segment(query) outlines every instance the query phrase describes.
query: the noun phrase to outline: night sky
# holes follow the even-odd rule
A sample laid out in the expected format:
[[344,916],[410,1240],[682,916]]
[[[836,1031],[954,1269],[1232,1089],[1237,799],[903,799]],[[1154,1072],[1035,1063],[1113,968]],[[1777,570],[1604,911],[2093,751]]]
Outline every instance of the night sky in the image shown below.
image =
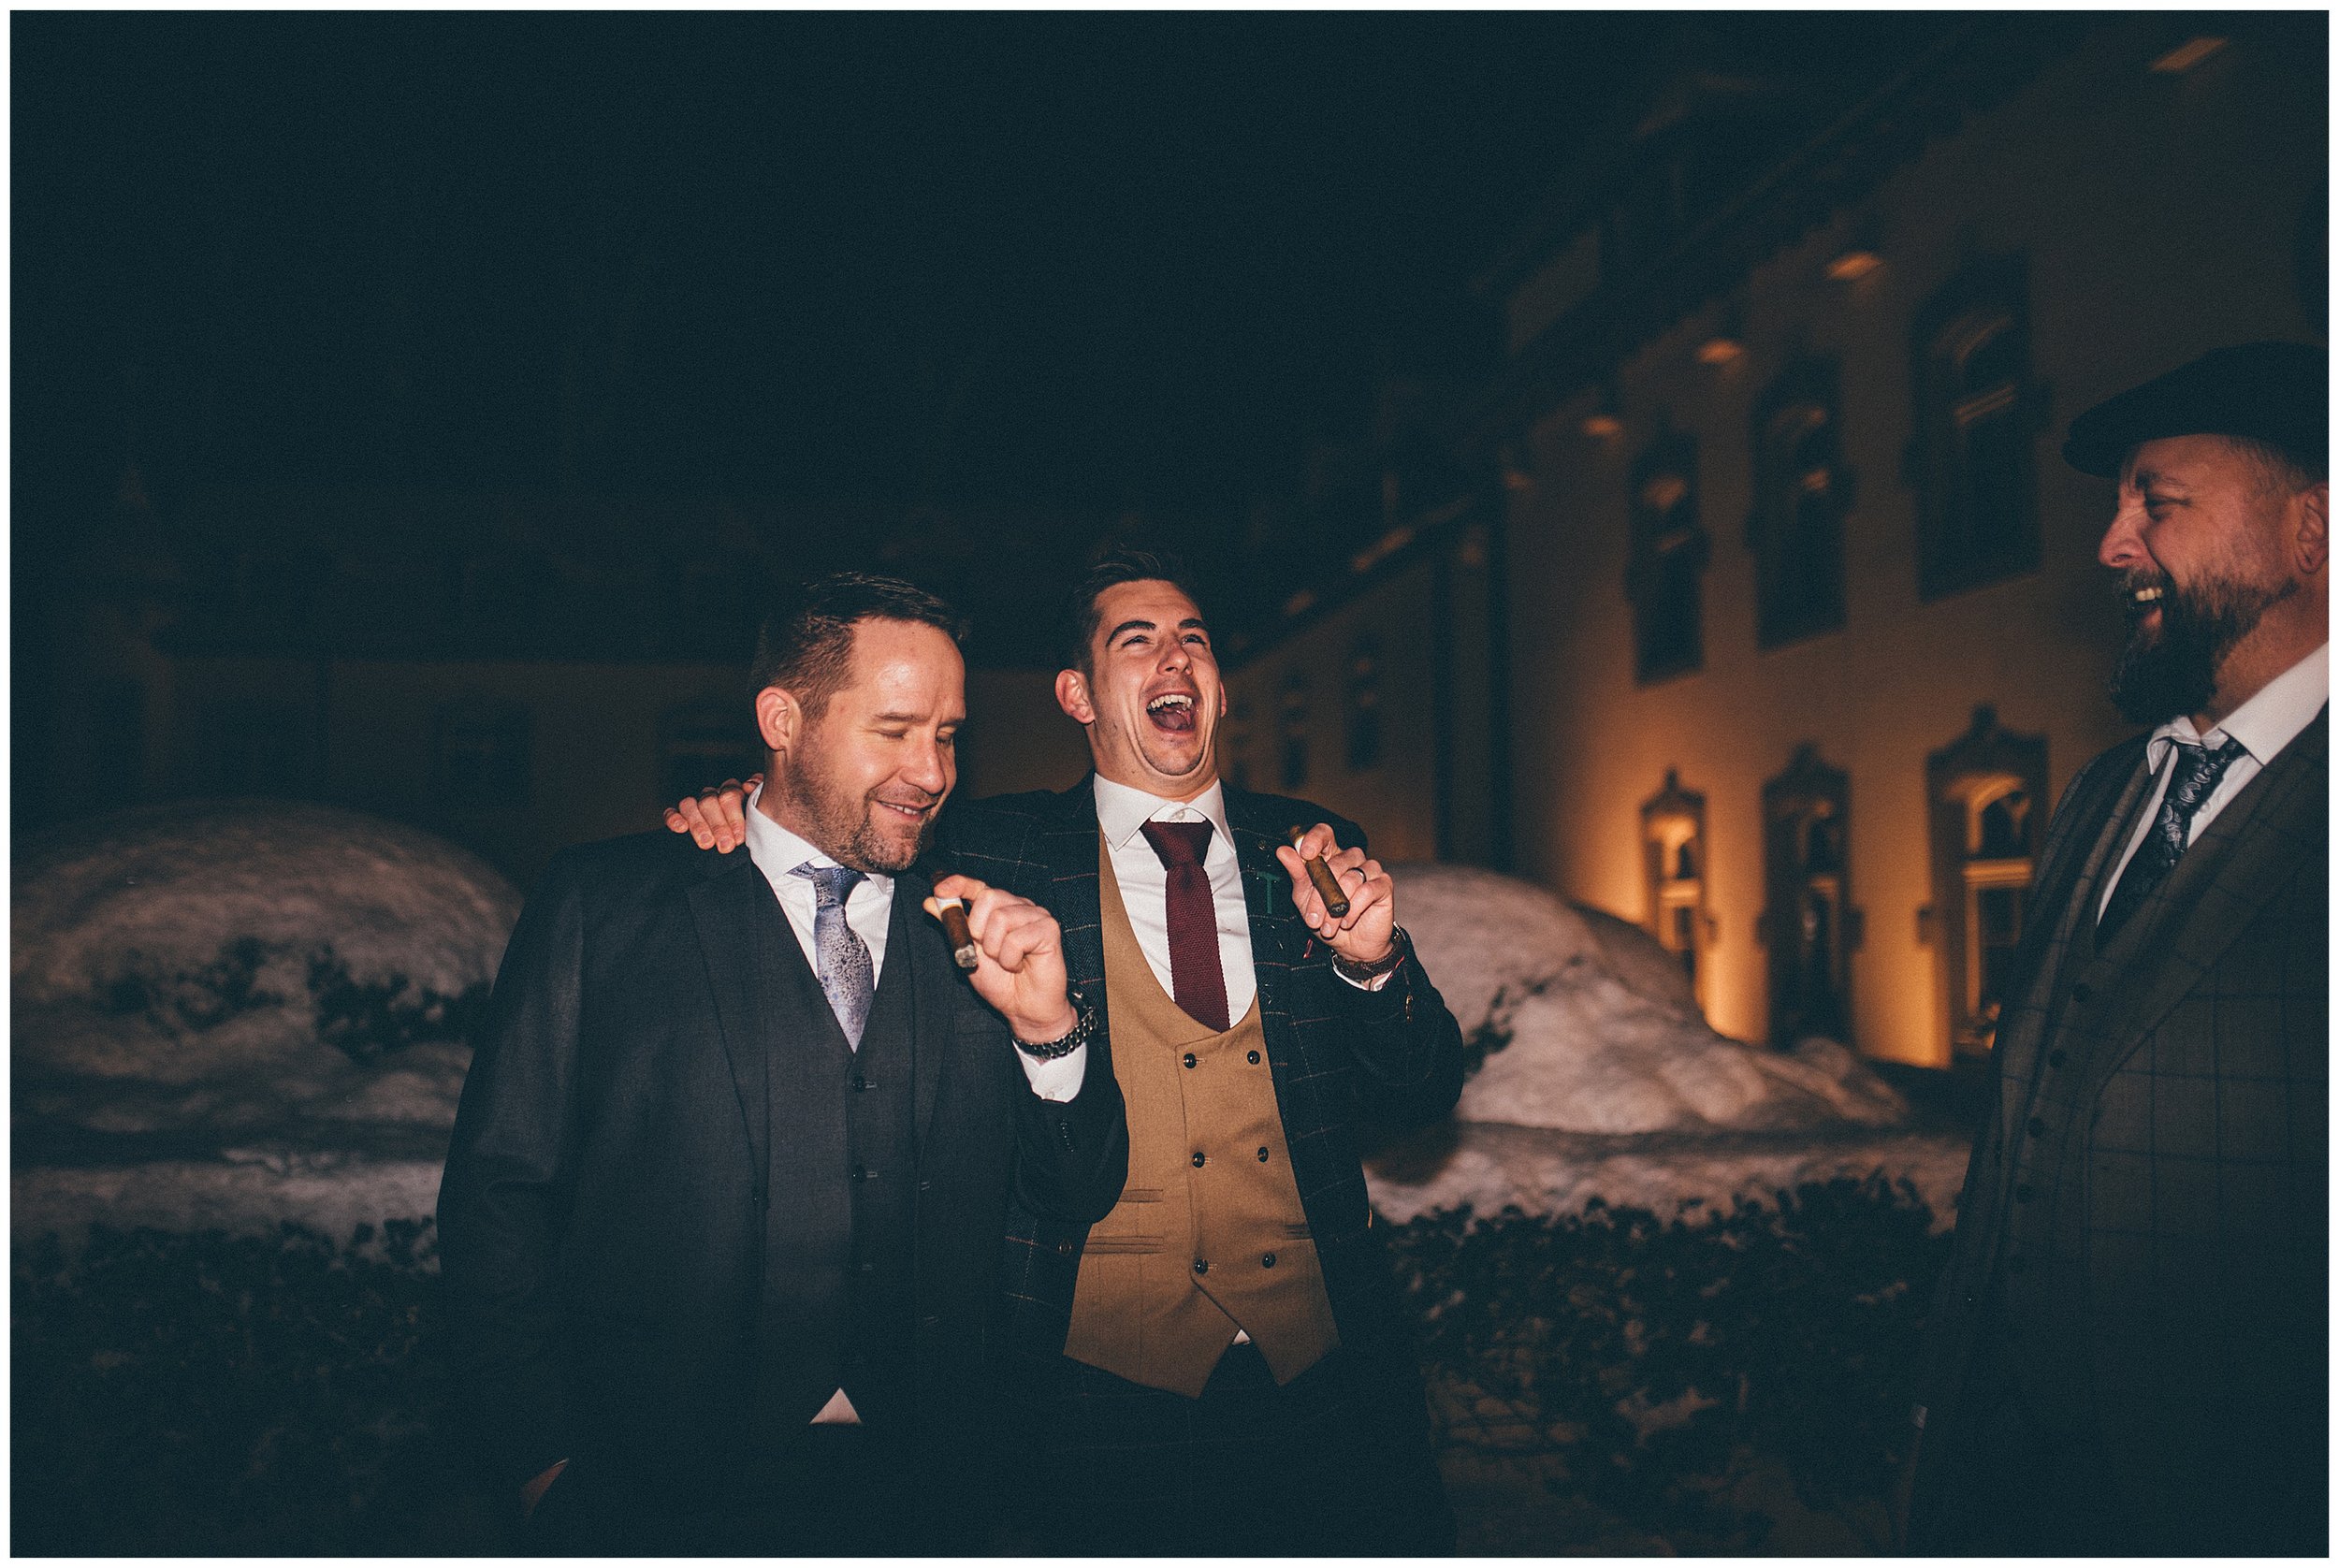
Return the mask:
[[[203,486],[848,502],[881,522],[852,546],[870,552],[931,515],[1019,517],[1032,546],[1068,557],[1133,517],[1211,519],[1199,544],[1236,537],[1244,510],[1300,491],[1311,442],[1369,443],[1377,378],[1394,373],[1465,385],[1498,363],[1496,308],[1467,286],[1518,231],[1583,135],[1681,53],[1684,19],[1644,15],[1350,16],[420,15],[19,15],[13,17],[15,436],[21,543],[29,498],[111,493],[133,460],[158,515]],[[1813,67],[1861,56],[1892,19],[1702,18],[1703,58]]]

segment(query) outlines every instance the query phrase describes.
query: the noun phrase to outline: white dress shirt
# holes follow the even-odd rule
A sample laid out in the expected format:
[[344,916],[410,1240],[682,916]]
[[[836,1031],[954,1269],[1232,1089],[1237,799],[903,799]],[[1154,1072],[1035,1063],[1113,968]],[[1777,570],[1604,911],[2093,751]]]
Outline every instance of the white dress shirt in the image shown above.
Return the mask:
[[1166,994],[1174,996],[1167,912],[1167,867],[1141,831],[1148,821],[1184,822],[1209,821],[1213,829],[1202,861],[1212,893],[1229,1021],[1241,1021],[1256,997],[1257,980],[1239,861],[1227,822],[1222,786],[1216,782],[1191,802],[1173,802],[1096,776],[1094,787],[1098,820],[1135,938]]
[[2329,692],[2327,643],[2271,681],[2205,735],[2199,733],[2189,716],[2180,716],[2157,727],[2148,742],[2146,759],[2155,780],[2113,873],[2105,878],[2099,903],[2099,918],[2156,818],[2172,775],[2177,743],[2198,744],[2214,752],[2230,739],[2243,747],[2190,821],[2187,848],[2229,803],[2327,706]]

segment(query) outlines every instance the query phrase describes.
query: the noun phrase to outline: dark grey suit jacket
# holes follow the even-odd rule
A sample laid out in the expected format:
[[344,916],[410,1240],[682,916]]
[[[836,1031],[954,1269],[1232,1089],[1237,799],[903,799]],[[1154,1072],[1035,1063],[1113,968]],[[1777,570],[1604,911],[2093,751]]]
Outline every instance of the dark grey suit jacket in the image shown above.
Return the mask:
[[2150,783],[2142,735],[2099,757],[2074,779],[2049,829],[2027,934],[1996,1045],[1997,1088],[1961,1196],[1954,1256],[1928,1324],[1917,1396],[1924,1416],[1909,1528],[1919,1551],[1942,1542],[1942,1521],[1990,1501],[1963,1494],[1984,1401],[2000,1391],[1976,1367],[2008,1365],[2042,1425],[2085,1445],[2109,1517],[2129,1534],[2104,1549],[2192,1553],[2322,1550],[2327,1529],[2328,1198],[2328,710],[2209,822],[2160,887],[2100,951],[2094,937],[2099,896]]
[[[632,1476],[659,1496],[682,1501],[806,1424],[826,1392],[788,1375],[806,1328],[807,1288],[793,1259],[837,1220],[816,1169],[842,1111],[794,1093],[792,1043],[835,1025],[794,939],[758,940],[785,919],[748,854],[721,855],[663,831],[566,850],[550,866],[511,936],[458,1113],[439,1208],[443,1277],[456,1367],[494,1480],[514,1487],[561,1458]],[[1126,1119],[1108,1055],[1069,1105],[1043,1102],[1030,1091],[1003,1022],[967,986],[936,924],[916,908],[929,887],[915,874],[897,878],[883,983],[912,982],[916,1160],[913,1375],[922,1444],[980,1457],[983,1363],[1001,1296],[1000,1250],[1010,1190],[1023,1209],[1088,1221],[1110,1212],[1126,1173]]]

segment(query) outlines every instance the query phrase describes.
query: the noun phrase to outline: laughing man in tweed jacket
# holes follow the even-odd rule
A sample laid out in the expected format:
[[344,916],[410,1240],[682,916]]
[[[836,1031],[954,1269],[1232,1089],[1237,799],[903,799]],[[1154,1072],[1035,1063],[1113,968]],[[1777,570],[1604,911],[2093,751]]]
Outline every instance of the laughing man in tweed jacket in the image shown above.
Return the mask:
[[2157,726],[2090,762],[2068,789],[2047,836],[2026,938],[1996,1043],[1997,1091],[1963,1189],[1952,1262],[1928,1325],[1905,1524],[1908,1546],[1923,1554],[2323,1554],[2327,1546],[2328,1182],[2327,364],[2323,349],[2261,343],[2217,352],[2094,409],[2073,423],[2066,459],[2119,484],[2117,513],[2100,546],[2136,625],[2114,693],[2131,721]]

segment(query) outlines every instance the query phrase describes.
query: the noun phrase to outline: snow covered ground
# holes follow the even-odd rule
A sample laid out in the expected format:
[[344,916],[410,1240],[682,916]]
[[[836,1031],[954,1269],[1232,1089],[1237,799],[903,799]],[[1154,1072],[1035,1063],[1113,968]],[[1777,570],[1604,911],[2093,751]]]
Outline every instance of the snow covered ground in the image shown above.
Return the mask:
[[254,1230],[290,1218],[341,1236],[357,1223],[429,1214],[469,1053],[461,1036],[488,984],[519,904],[515,891],[487,864],[428,834],[359,814],[286,801],[199,802],[134,812],[20,844],[12,877],[12,1215],[18,1236],[91,1224]]
[[1678,964],[1641,929],[1513,878],[1467,867],[1412,865],[1394,868],[1402,921],[1464,1033],[1489,1044],[1484,1063],[1466,1083],[1453,1122],[1381,1153],[1366,1171],[1376,1208],[1396,1221],[1468,1205],[1482,1217],[1514,1205],[1533,1213],[1578,1212],[1593,1198],[1671,1214],[1699,1206],[1726,1211],[1740,1198],[1763,1201],[1803,1182],[1875,1173],[1912,1183],[1940,1223],[1948,1223],[1966,1164],[1966,1140],[1911,1128],[1907,1102],[1839,1043],[1808,1038],[1788,1053],[1723,1038],[1706,1024]]
[[[13,885],[13,1217],[18,1237],[91,1225],[267,1230],[288,1219],[342,1237],[358,1224],[429,1214],[469,1053],[460,1037],[493,974],[519,900],[493,869],[429,834],[354,813],[287,802],[241,800],[155,808],[20,846]],[[1488,1048],[1452,1121],[1378,1154],[1367,1171],[1376,1205],[1392,1220],[1457,1208],[1571,1213],[1594,1198],[1671,1213],[1845,1174],[1910,1179],[1945,1223],[1965,1163],[1963,1140],[1911,1129],[1902,1098],[1838,1044],[1812,1039],[1787,1054],[1725,1038],[1706,1026],[1676,963],[1641,930],[1513,879],[1465,867],[1398,867],[1402,920],[1465,1032]]]

